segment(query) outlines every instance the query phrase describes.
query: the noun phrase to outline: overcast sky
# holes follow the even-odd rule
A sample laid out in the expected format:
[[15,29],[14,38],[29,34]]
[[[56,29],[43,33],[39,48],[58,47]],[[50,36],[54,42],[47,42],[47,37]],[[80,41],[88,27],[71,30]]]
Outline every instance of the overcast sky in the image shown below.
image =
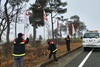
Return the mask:
[[[67,1],[68,5],[65,7],[67,7],[67,11],[64,15],[64,18],[69,18],[74,15],[78,15],[80,17],[80,21],[84,22],[86,24],[87,28],[87,29],[92,30],[96,29],[100,30],[100,17],[99,19],[100,13],[99,14],[100,10],[100,7],[99,9],[100,5],[100,0],[61,0],[61,1],[65,1],[66,2]],[[39,28],[37,31],[37,35],[42,35],[44,38],[44,33],[43,28]],[[29,33],[32,33],[32,28],[30,27],[31,28]],[[55,23],[54,28],[56,28],[57,27]],[[29,2],[32,3],[32,0]],[[49,18],[49,22],[50,22],[50,18],[48,17]]]
[[[100,7],[99,9],[100,5],[100,0],[61,0],[61,1],[65,1],[66,2],[67,1],[68,5],[65,7],[67,7],[67,11],[64,15],[64,18],[69,18],[74,15],[78,15],[80,17],[80,21],[84,22],[86,24],[87,28],[87,29],[92,30],[96,29],[100,30],[100,16],[99,18],[100,14]],[[39,28],[37,31],[37,35],[42,35],[43,38],[44,36],[44,33],[43,28]],[[24,27],[22,25],[20,29],[20,25],[17,30],[18,32],[16,33],[21,32],[22,32],[21,29],[22,31]],[[26,33],[32,34],[32,28],[30,25],[30,31]],[[30,4],[31,3],[35,2],[35,0],[30,0]],[[55,23],[54,28],[56,28],[57,27]],[[50,22],[50,18],[49,17],[51,16],[47,17],[49,18],[49,22]],[[46,38],[48,36],[46,35],[45,35]]]
[[94,29],[100,30],[100,0],[60,0],[63,1],[67,1],[68,5],[65,7],[67,7],[67,11],[64,15],[64,18],[69,18],[74,15],[78,15],[80,17],[80,21],[82,21],[86,24],[87,28],[87,29],[91,30],[95,30]]
[[100,17],[99,19],[100,13],[100,7],[99,9],[100,4],[100,0],[67,0],[68,4],[68,5],[67,7],[68,11],[65,16],[69,17],[74,15],[78,15],[80,18],[80,20],[84,22],[89,30],[93,30],[96,29],[100,30]]

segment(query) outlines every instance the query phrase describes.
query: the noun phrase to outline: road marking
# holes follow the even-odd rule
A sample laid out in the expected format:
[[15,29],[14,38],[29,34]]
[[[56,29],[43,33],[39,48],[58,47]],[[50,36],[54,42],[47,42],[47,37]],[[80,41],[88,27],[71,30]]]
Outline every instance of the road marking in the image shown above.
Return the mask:
[[78,67],[82,67],[91,54],[93,52],[93,48],[84,59],[80,64]]

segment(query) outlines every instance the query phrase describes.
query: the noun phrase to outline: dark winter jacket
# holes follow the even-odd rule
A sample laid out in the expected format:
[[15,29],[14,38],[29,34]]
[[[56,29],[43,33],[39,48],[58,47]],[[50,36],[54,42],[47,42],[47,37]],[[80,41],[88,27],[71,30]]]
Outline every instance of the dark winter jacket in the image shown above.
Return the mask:
[[57,51],[57,48],[54,43],[52,44],[51,45],[49,41],[48,43],[49,45],[48,50],[49,50],[53,53]]
[[20,37],[19,37],[15,39],[14,40],[14,45],[13,56],[24,56],[25,54],[25,44],[27,44],[29,42],[29,38],[28,38],[25,40]]
[[65,38],[66,42],[66,44],[70,44],[70,38]]

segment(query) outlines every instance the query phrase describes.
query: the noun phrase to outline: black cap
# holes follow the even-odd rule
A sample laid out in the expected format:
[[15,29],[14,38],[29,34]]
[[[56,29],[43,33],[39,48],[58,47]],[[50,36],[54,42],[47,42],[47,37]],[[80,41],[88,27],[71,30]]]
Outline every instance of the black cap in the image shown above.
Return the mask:
[[22,37],[24,35],[22,33],[18,33],[18,37]]

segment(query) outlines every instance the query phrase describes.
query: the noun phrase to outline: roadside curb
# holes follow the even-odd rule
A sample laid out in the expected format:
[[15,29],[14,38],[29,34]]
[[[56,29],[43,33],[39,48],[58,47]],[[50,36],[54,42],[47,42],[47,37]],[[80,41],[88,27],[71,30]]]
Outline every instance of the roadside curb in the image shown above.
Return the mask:
[[[47,65],[52,63],[53,62],[54,62],[53,58],[52,60],[49,60],[40,65],[40,67],[46,67]],[[77,50],[83,46],[81,46],[69,52],[57,57],[59,59],[75,51],[76,50]]]

